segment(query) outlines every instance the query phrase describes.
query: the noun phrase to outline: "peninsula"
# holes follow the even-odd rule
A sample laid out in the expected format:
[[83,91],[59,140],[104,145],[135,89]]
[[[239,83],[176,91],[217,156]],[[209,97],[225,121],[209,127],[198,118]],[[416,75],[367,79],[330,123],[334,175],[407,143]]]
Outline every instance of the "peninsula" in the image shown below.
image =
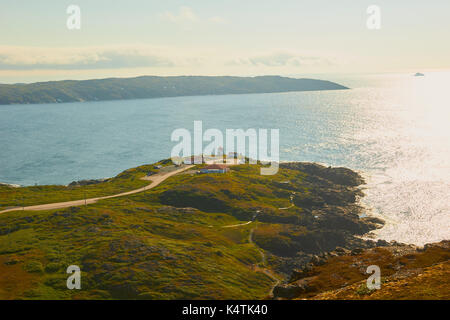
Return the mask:
[[76,81],[72,80],[42,82],[27,84],[0,84],[0,104],[33,104],[115,100],[138,99],[185,96],[208,95],[241,94],[301,91],[338,90],[349,88],[329,81],[310,79],[299,79],[276,76],[243,77],[221,76],[175,76],[169,77],[147,76],[132,78],[114,78]]
[[[359,186],[365,182],[358,173],[346,168],[334,168],[312,163],[281,163],[279,172],[273,176],[260,175],[261,164],[228,164],[228,170],[209,170],[207,165],[176,165],[168,159],[151,164],[129,169],[110,179],[73,182],[67,186],[33,186],[16,188],[0,184],[0,275],[0,299],[306,299],[380,299],[429,298],[448,299],[449,242],[444,242],[419,248],[401,243],[367,239],[367,234],[383,226],[384,222],[374,217],[363,217],[364,209],[357,201],[363,194]],[[67,267],[71,265],[79,266],[83,273],[83,290],[66,290]],[[371,292],[365,285],[368,265],[378,265],[382,270],[382,288]],[[432,289],[421,286],[424,281],[433,284]]]

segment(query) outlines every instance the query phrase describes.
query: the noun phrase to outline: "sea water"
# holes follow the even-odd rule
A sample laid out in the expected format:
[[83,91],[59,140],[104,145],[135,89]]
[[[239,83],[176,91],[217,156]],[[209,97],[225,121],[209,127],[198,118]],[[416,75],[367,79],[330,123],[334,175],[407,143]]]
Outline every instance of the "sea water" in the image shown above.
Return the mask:
[[388,223],[376,234],[380,238],[418,244],[449,239],[450,231],[450,74],[437,72],[421,77],[405,74],[321,77],[352,88],[348,90],[212,96],[201,96],[78,103],[0,106],[0,182],[25,185],[44,184],[67,184],[74,180],[111,177],[128,168],[168,158],[175,143],[170,140],[172,131],[178,128],[193,130],[193,120],[202,120],[204,128],[231,129],[263,128],[280,130],[280,159],[288,161],[313,161],[333,166],[344,166],[361,172],[366,179],[364,202],[373,214],[380,214]]

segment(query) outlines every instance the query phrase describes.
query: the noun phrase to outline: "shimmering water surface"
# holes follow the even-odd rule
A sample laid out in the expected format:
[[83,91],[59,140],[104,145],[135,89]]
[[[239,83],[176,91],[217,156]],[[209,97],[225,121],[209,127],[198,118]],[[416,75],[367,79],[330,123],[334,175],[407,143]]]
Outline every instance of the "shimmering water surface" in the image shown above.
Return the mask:
[[225,129],[280,128],[280,160],[315,161],[334,166],[344,166],[361,171],[368,181],[364,202],[389,222],[377,233],[380,238],[419,244],[450,238],[450,73],[431,73],[423,77],[414,77],[409,74],[336,77],[321,77],[348,86],[352,90],[192,97],[82,103],[0,106],[0,182],[25,185],[44,184],[66,184],[78,179],[111,177],[128,168],[170,157],[170,151],[175,144],[169,140],[173,130],[179,128],[193,129],[193,120],[202,120],[204,129],[211,128]]

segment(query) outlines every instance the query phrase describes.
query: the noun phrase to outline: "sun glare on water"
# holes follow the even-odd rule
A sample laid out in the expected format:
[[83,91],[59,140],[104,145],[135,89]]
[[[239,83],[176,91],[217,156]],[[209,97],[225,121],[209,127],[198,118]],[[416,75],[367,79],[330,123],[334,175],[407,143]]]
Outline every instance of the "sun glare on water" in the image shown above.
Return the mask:
[[395,108],[392,108],[392,119],[387,119],[382,129],[378,128],[372,134],[379,134],[381,151],[388,152],[392,155],[391,164],[384,169],[374,173],[370,176],[366,200],[387,222],[386,226],[376,232],[377,236],[383,239],[419,244],[423,244],[449,238],[450,232],[450,73],[431,73],[421,77],[411,77],[393,89]]

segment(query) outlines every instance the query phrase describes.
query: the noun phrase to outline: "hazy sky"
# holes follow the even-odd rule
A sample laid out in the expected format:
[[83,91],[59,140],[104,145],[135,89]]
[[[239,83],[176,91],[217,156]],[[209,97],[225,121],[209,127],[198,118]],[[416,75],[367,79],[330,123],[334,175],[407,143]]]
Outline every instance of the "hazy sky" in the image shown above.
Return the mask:
[[[450,1],[390,0],[309,0],[195,0],[189,1],[115,0],[28,0],[0,0],[0,82],[27,82],[58,79],[80,79],[116,76],[197,74],[208,75],[255,75],[268,74],[297,75],[319,73],[410,72],[450,68]],[[66,25],[67,15],[66,10],[73,3],[81,8],[81,30],[69,30]],[[381,10],[381,30],[369,30],[365,24],[369,16],[366,11],[369,5],[378,5]]]

